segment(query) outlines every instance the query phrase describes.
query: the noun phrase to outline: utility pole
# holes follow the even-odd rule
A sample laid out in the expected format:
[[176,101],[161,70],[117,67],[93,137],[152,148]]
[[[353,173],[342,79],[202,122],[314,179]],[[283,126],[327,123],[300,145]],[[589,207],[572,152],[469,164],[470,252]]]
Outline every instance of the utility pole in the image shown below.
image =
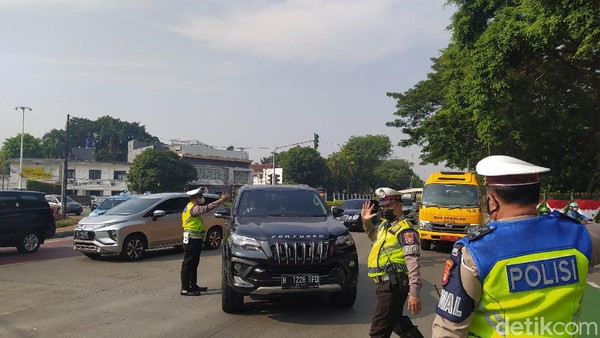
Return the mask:
[[61,192],[62,216],[64,218],[66,218],[67,212],[67,204],[66,200],[67,182],[68,163],[69,149],[69,124],[70,116],[68,113],[67,117],[66,128],[66,145],[64,161],[63,169],[62,186]]
[[25,111],[26,110],[31,111],[33,110],[29,107],[25,106],[19,106],[14,108],[16,109],[14,110],[22,110],[22,130],[21,135],[20,156],[20,163],[19,176],[18,189],[21,190],[22,188],[22,181],[23,173],[22,169],[23,165],[23,153],[24,133]]

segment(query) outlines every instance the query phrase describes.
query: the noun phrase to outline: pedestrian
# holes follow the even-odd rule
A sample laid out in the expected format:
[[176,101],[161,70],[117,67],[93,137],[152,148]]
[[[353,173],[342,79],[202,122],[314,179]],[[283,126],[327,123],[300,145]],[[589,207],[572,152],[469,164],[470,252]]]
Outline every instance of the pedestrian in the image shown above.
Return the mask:
[[206,286],[201,287],[197,285],[197,272],[203,243],[205,234],[205,230],[202,215],[214,209],[229,198],[229,194],[225,193],[217,200],[207,205],[203,205],[204,201],[202,189],[198,188],[185,193],[189,196],[190,201],[182,212],[183,240],[184,256],[181,269],[181,288],[180,295],[189,296],[198,296],[202,292],[207,290]]
[[370,337],[390,337],[393,331],[401,337],[423,337],[417,326],[414,325],[409,317],[403,314],[403,308],[406,301],[407,308],[412,315],[417,315],[421,310],[422,305],[420,297],[421,282],[420,265],[419,259],[420,255],[419,238],[418,233],[403,215],[401,193],[389,188],[378,188],[376,192],[383,217],[381,223],[377,226],[372,223],[372,219],[376,216],[375,204],[368,200],[362,205],[361,214],[364,229],[367,235],[374,243],[371,249],[368,260],[368,276],[372,278],[375,283],[376,297],[370,332]]
[[488,210],[493,221],[484,229],[461,239],[455,244],[443,270],[442,283],[443,287],[432,329],[434,337],[464,337],[567,336],[565,329],[577,328],[577,317],[581,309],[581,302],[586,285],[588,269],[600,263],[600,229],[598,225],[586,226],[574,221],[557,211],[537,216],[536,206],[540,201],[540,174],[550,170],[512,157],[495,155],[484,158],[476,166],[477,173],[485,177],[487,184],[487,198]]

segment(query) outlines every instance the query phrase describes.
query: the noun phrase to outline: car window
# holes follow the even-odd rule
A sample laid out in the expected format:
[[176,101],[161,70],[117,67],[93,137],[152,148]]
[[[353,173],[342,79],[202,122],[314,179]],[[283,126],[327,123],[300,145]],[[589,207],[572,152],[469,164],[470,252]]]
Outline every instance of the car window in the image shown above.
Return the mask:
[[135,198],[124,202],[116,206],[108,211],[105,215],[127,215],[136,214],[141,212],[149,208],[160,200],[159,198]]
[[4,211],[16,209],[18,204],[18,198],[16,194],[2,194],[4,195],[0,195],[0,210]]
[[24,194],[22,195],[21,196],[21,207],[24,208],[36,208],[47,207],[47,203],[46,201],[39,198],[38,196],[29,194]]
[[102,201],[103,202],[99,204],[97,208],[103,210],[107,210],[112,208],[128,200],[126,199],[118,199],[114,198],[116,199],[106,199]]
[[181,202],[176,199],[177,198],[173,198],[168,200],[164,201],[154,208],[153,210],[163,210],[167,214],[181,213],[182,212],[184,208],[181,207]]
[[324,205],[321,198],[316,192],[308,190],[291,190],[273,191],[251,190],[243,192],[237,211],[242,216],[289,216],[294,217],[303,216],[314,217],[327,215],[327,209]]
[[339,208],[351,210],[357,209],[361,209],[363,204],[366,200],[362,199],[360,200],[348,200],[343,203]]
[[413,205],[413,201],[409,199],[405,198],[403,198],[402,201],[403,206],[405,207],[409,207]]

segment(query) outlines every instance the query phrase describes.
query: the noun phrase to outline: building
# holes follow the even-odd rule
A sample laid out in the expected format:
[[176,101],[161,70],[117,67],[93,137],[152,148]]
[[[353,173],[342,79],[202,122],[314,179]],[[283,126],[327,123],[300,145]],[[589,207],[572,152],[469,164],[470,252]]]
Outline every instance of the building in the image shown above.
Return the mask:
[[[251,184],[258,185],[267,185],[272,184],[270,176],[273,172],[273,166],[270,164],[252,164],[253,176],[253,183]],[[282,184],[283,180],[283,168],[275,168],[275,174],[276,184]]]

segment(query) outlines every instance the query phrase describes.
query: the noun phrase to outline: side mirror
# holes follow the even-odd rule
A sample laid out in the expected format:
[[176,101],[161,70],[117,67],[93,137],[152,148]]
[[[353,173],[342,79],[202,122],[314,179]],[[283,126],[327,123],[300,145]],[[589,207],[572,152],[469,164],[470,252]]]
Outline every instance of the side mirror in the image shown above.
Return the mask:
[[337,206],[333,206],[335,207],[332,207],[332,213],[334,217],[340,217],[343,215],[344,211],[345,210]]
[[158,218],[163,216],[167,213],[163,210],[155,210],[153,213],[152,217],[154,221]]
[[217,210],[213,213],[215,217],[220,218],[230,218],[231,216],[231,210],[228,208],[222,208]]

